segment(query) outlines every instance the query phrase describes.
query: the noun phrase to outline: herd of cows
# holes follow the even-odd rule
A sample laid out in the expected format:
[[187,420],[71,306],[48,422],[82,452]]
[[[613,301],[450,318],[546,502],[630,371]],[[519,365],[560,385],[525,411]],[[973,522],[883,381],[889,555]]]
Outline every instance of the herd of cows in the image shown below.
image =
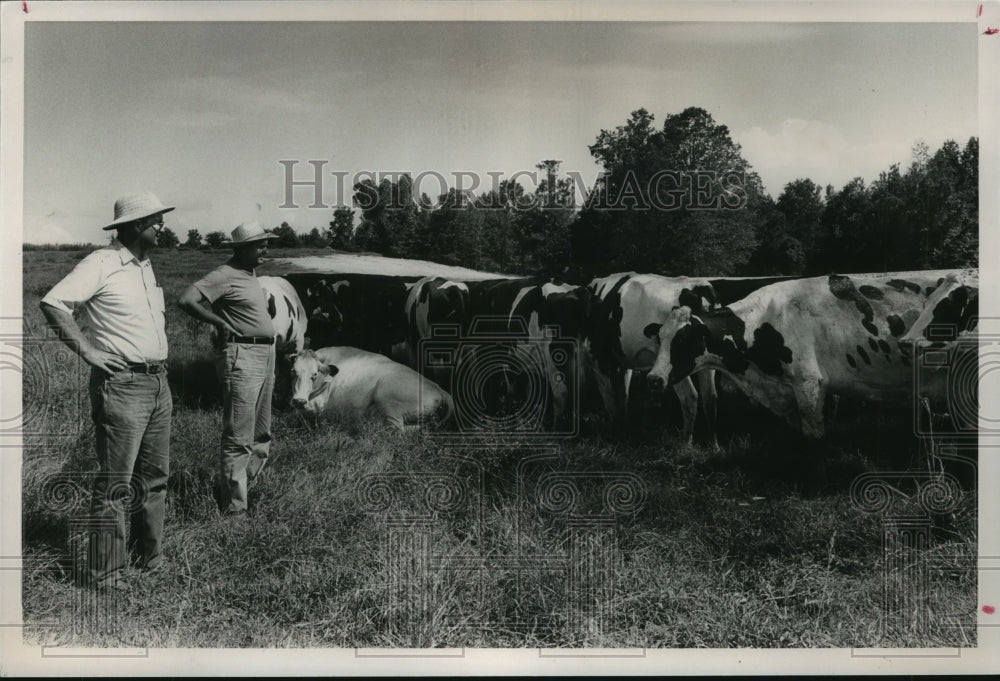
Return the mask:
[[[672,388],[680,400],[684,422],[683,439],[690,441],[699,404],[715,444],[716,400],[715,372],[725,373],[744,393],[812,440],[824,436],[824,403],[829,395],[898,402],[914,399],[914,358],[917,347],[958,348],[974,333],[978,304],[978,270],[937,271],[835,275],[808,278],[695,278],[621,272],[578,285],[547,278],[488,278],[480,279],[301,272],[259,277],[283,351],[278,385],[290,385],[290,406],[316,414],[334,410],[380,417],[400,428],[431,422],[444,430],[462,433],[485,430],[573,435],[578,431],[584,393],[595,390],[611,424],[623,423],[632,372],[647,372],[651,388]],[[947,365],[919,382],[918,392],[939,403],[946,401]]]

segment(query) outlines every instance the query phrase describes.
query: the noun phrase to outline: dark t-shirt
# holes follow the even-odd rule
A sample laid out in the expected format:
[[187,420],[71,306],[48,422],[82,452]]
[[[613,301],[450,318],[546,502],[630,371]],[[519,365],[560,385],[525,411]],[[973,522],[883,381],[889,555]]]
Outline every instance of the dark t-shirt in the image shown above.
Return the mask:
[[241,336],[274,336],[275,332],[271,318],[268,313],[266,295],[255,275],[247,271],[223,264],[192,285],[211,302],[214,313],[229,323]]

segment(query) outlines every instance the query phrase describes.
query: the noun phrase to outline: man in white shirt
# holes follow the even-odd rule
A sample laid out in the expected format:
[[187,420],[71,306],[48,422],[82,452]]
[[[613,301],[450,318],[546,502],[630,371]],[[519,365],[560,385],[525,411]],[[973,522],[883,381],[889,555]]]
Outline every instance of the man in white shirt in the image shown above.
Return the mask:
[[[77,566],[77,585],[95,588],[118,586],[118,576],[127,563],[126,547],[139,567],[156,570],[162,563],[161,548],[169,464],[169,448],[172,402],[166,374],[167,346],[163,292],[156,281],[147,253],[155,246],[157,234],[163,226],[163,214],[175,209],[164,205],[153,194],[147,192],[122,196],[114,205],[115,220],[102,229],[117,229],[117,237],[110,245],[90,253],[42,299],[40,306],[50,325],[58,330],[63,341],[91,366],[90,392],[98,465],[90,507],[90,537],[86,566]],[[137,497],[129,502],[130,528],[127,546],[122,504],[130,489]],[[80,325],[73,317],[74,310],[80,312]]]

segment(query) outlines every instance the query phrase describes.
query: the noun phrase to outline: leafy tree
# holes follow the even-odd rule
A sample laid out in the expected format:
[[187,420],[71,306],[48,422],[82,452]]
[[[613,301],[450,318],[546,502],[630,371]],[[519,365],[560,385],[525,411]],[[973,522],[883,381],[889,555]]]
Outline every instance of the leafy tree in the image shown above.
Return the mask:
[[929,160],[919,185],[922,221],[919,232],[924,259],[928,267],[953,267],[978,265],[978,138],[970,138],[963,150],[950,139]]
[[345,206],[341,206],[334,210],[334,217],[327,232],[327,237],[330,247],[337,250],[350,251],[354,249],[354,227],[353,223],[354,219],[354,213],[353,209]]
[[156,243],[159,248],[163,248],[172,249],[179,245],[179,240],[176,234],[169,228],[163,228],[157,235]]
[[355,233],[355,241],[359,248],[378,252],[388,256],[418,257],[425,248],[427,239],[426,231],[427,223],[419,217],[419,209],[412,194],[412,180],[408,174],[401,174],[396,182],[386,176],[377,186],[373,180],[366,178],[355,185],[354,202],[361,210],[361,221]]
[[832,186],[827,187],[824,211],[820,220],[819,251],[813,265],[817,272],[827,273],[831,272],[860,271],[850,264],[865,260],[867,217],[870,212],[870,198],[862,178],[857,177],[847,183],[838,193]]
[[427,215],[428,249],[434,256],[434,261],[452,265],[462,264],[461,254],[468,251],[467,244],[462,242],[468,237],[467,223],[470,204],[467,195],[451,187],[447,193],[439,196],[438,207]]
[[202,237],[197,229],[190,229],[187,234],[187,239],[184,245],[193,248],[200,248],[202,244]]
[[293,228],[287,222],[283,222],[271,231],[277,238],[272,242],[275,247],[284,248],[292,248],[300,246],[300,238]]
[[[760,241],[760,248],[775,248],[784,254],[786,268],[783,273],[790,274],[801,274],[808,260],[812,260],[816,246],[816,239],[823,210],[822,189],[810,179],[798,179],[787,183],[775,206],[784,218],[784,233],[768,235],[769,243]],[[797,256],[791,258],[793,249],[799,251]]]
[[757,238],[758,246],[751,259],[747,273],[758,275],[775,275],[801,273],[806,265],[806,256],[801,242],[788,231],[786,215],[768,198],[762,205],[758,212]]
[[540,181],[532,201],[526,202],[530,207],[517,213],[517,227],[518,246],[521,257],[516,265],[519,272],[536,273],[554,273],[562,271],[570,262],[570,226],[575,218],[574,186],[571,180],[558,178],[558,170],[561,162],[557,160],[546,160],[536,165],[536,169],[545,172],[545,178]]
[[586,268],[599,272],[632,269],[670,274],[729,274],[744,267],[756,245],[757,212],[766,196],[759,178],[741,155],[740,147],[731,140],[727,126],[717,124],[706,110],[694,107],[667,117],[661,129],[654,128],[652,115],[644,109],[635,110],[627,122],[612,131],[602,130],[589,151],[604,166],[604,173],[588,200],[570,234],[574,259]]
[[914,146],[912,165],[904,172],[895,163],[868,187],[858,177],[838,192],[827,188],[827,200],[820,219],[820,233],[811,267],[812,271],[881,271],[946,268],[977,265],[978,261],[978,139],[972,137],[963,150],[951,139],[932,155],[922,142]]
[[317,227],[313,227],[312,230],[301,239],[302,245],[317,248],[325,248],[327,245],[327,240]]
[[503,179],[496,189],[482,194],[474,204],[481,217],[482,269],[512,274],[527,272],[521,240],[520,212],[516,206],[526,201],[524,188],[518,183]]
[[205,242],[207,246],[214,249],[220,247],[229,240],[229,239],[225,233],[221,231],[214,231],[205,235]]

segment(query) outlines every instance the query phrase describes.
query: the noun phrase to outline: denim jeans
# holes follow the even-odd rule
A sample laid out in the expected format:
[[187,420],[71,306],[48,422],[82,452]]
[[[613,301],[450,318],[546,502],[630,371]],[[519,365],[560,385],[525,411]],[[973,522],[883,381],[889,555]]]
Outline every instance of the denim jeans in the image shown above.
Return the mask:
[[229,342],[223,352],[223,388],[224,396],[222,445],[217,485],[220,510],[224,513],[237,513],[247,510],[247,484],[266,464],[271,442],[271,405],[275,368],[275,345],[234,343]]
[[[172,399],[165,370],[158,374],[142,374],[125,369],[110,376],[95,368],[91,373],[90,392],[99,469],[94,483],[88,520],[90,539],[83,583],[94,586],[111,579],[127,563],[126,548],[141,566],[154,569],[160,561],[169,467],[169,445],[171,426]],[[130,521],[127,548],[125,521],[126,513]]]

